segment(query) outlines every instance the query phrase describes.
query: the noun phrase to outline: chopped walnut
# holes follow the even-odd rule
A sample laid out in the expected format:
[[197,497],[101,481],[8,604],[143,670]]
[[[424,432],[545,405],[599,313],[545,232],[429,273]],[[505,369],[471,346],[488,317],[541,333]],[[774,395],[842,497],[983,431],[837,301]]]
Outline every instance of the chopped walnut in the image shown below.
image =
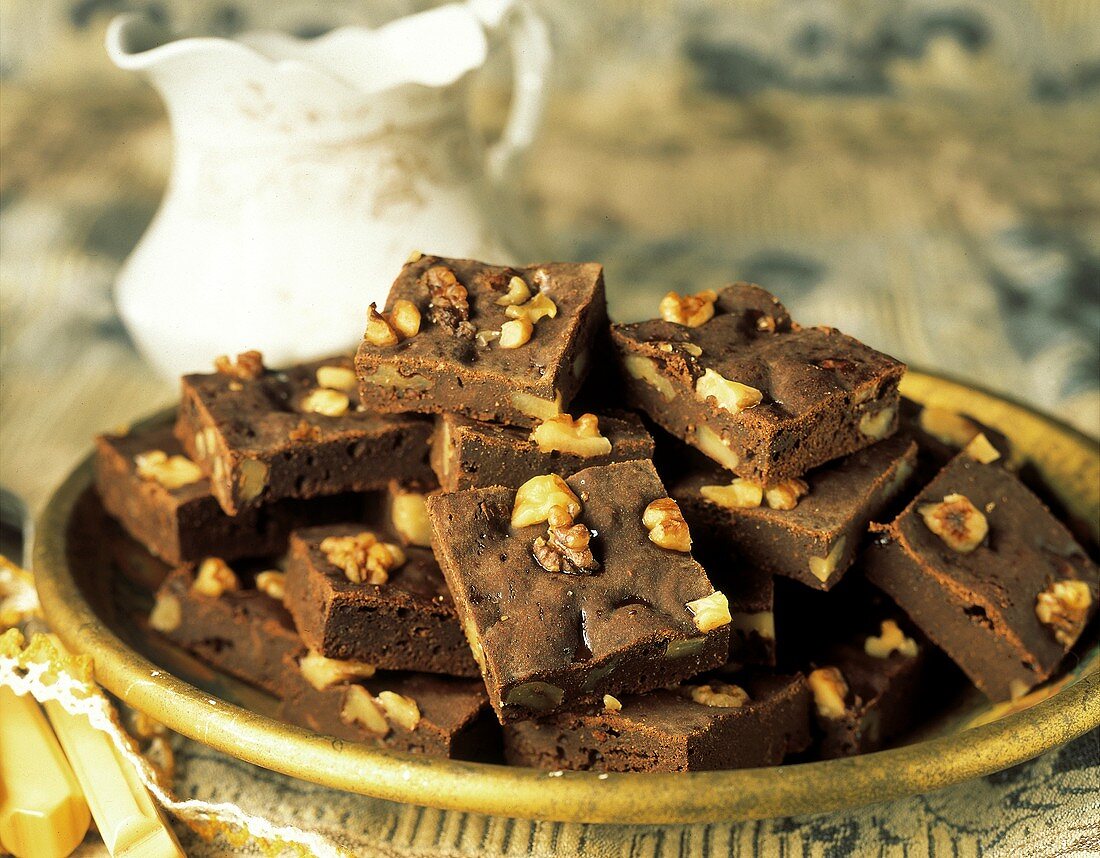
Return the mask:
[[417,250],[412,250],[406,259],[404,264],[407,265],[412,264],[419,261],[424,255],[421,251]]
[[487,330],[481,330],[476,332],[475,337],[475,342],[479,348],[488,348],[491,343],[499,339],[501,335],[501,331]]
[[613,712],[617,712],[622,710],[622,703],[615,697],[609,694],[604,694],[602,700],[605,710]]
[[896,652],[903,656],[911,658],[917,656],[919,649],[913,638],[907,637],[895,621],[890,618],[881,622],[880,636],[870,636],[865,640],[864,649],[866,654],[878,658],[887,658]]
[[238,354],[235,362],[231,361],[228,356],[222,355],[215,358],[215,368],[218,373],[242,380],[253,380],[262,376],[265,370],[261,351],[250,350]]
[[505,314],[510,319],[528,318],[532,324],[537,324],[543,317],[555,318],[558,311],[556,304],[548,295],[540,292],[536,294],[528,301],[520,305],[506,307]]
[[750,697],[744,689],[736,685],[718,681],[714,681],[708,684],[685,687],[691,700],[701,705],[720,708],[740,708],[750,701]]
[[457,335],[464,335],[469,318],[468,291],[458,280],[453,270],[445,266],[433,266],[424,273],[423,280],[428,289],[430,298],[429,317],[431,321]]
[[811,672],[808,677],[808,682],[818,714],[822,717],[831,720],[836,720],[844,716],[846,711],[845,700],[849,692],[847,683],[839,669],[830,666],[817,669]]
[[694,622],[698,630],[705,633],[730,623],[732,619],[729,609],[727,597],[720,591],[716,591],[708,596],[687,603],[686,607],[693,616]]
[[727,379],[713,369],[708,368],[695,384],[696,397],[705,402],[713,397],[717,407],[734,415],[757,405],[762,401],[763,395],[761,391],[748,385]]
[[585,413],[575,420],[568,414],[558,415],[542,422],[531,432],[530,440],[535,441],[540,451],[545,453],[555,451],[585,457],[601,456],[610,454],[612,447],[611,442],[600,433],[597,415]]
[[668,497],[657,499],[649,503],[643,512],[642,521],[649,532],[648,537],[650,541],[662,548],[682,552],[689,552],[692,542],[688,526],[676,501]]
[[374,666],[361,662],[328,658],[314,651],[310,651],[299,660],[298,666],[302,675],[315,689],[320,691],[339,683],[348,682],[356,679],[373,677],[376,671]]
[[811,574],[824,584],[835,571],[847,544],[847,536],[841,536],[825,556],[811,556],[808,561],[808,567]]
[[547,571],[571,574],[585,574],[597,571],[600,565],[593,555],[590,545],[591,533],[583,524],[574,523],[573,516],[564,505],[554,505],[547,513],[548,532],[546,537],[537,537],[532,546],[532,554],[541,567]]
[[979,433],[965,446],[965,451],[968,456],[982,464],[990,464],[1001,458],[1001,453],[989,440],[985,434]]
[[148,620],[150,627],[157,631],[166,634],[170,633],[178,629],[182,623],[182,608],[177,597],[167,593],[159,593],[156,598],[154,605],[149,615]]
[[370,303],[367,312],[367,324],[364,334],[364,339],[367,343],[379,347],[387,347],[397,345],[400,340],[397,332],[387,318],[378,311],[375,303]]
[[214,598],[220,597],[225,591],[236,591],[240,589],[240,583],[236,575],[223,559],[215,557],[209,557],[201,562],[191,587],[192,591]]
[[[261,460],[245,458],[241,461],[239,466],[240,474],[238,486],[238,495],[242,503],[249,503],[259,497],[266,486],[269,469],[267,464]],[[221,458],[215,460],[215,471],[217,465],[221,464]]]
[[530,289],[522,277],[516,276],[512,276],[507,284],[507,292],[494,302],[500,306],[510,306],[524,304],[531,296]]
[[318,414],[330,417],[339,417],[345,415],[349,409],[350,403],[348,395],[344,392],[327,388],[316,388],[303,398],[300,403],[301,412]]
[[526,345],[530,340],[533,333],[533,324],[529,316],[523,316],[506,322],[501,326],[498,347],[502,349],[515,349]]
[[886,437],[894,425],[897,410],[895,406],[888,406],[876,412],[867,412],[863,414],[859,422],[859,431],[865,436],[874,440],[880,440]]
[[682,296],[673,291],[668,292],[661,301],[659,305],[659,315],[664,321],[692,327],[698,327],[711,319],[714,315],[714,306],[717,299],[717,293],[713,290],[704,290],[694,295]]
[[415,730],[421,719],[421,714],[415,699],[386,690],[379,692],[376,698],[389,721],[395,723],[408,731]]
[[134,460],[137,474],[143,479],[152,480],[168,490],[173,490],[199,481],[204,477],[201,469],[192,461],[181,455],[168,456],[163,450],[154,450],[135,456]]
[[425,496],[418,492],[397,490],[392,493],[390,501],[390,514],[391,522],[397,535],[407,544],[425,547],[431,547],[432,531],[425,504]]
[[760,485],[743,478],[736,478],[728,485],[701,486],[700,493],[704,499],[719,506],[729,509],[746,509],[759,507],[763,501],[764,491]]
[[381,738],[390,733],[390,727],[379,701],[371,695],[367,689],[358,685],[352,685],[346,691],[340,717],[343,722],[350,725],[357,724],[369,733]]
[[1056,640],[1066,648],[1071,647],[1079,637],[1087,621],[1090,607],[1092,603],[1092,594],[1087,582],[1073,579],[1061,579],[1051,583],[1046,589],[1038,594],[1034,611],[1039,621],[1051,629]]
[[330,536],[321,541],[320,548],[330,563],[343,570],[346,576],[351,583],[385,584],[389,578],[389,573],[405,563],[407,557],[399,546],[379,541],[375,535],[367,530],[357,534],[345,536]]
[[267,570],[257,574],[255,578],[255,585],[257,590],[280,602],[284,601],[285,595],[285,573],[275,570]]
[[941,503],[921,505],[918,510],[929,530],[941,538],[944,543],[953,550],[962,553],[969,553],[976,549],[985,538],[988,532],[988,523],[984,514],[967,498],[959,493],[946,495]]
[[534,476],[518,488],[515,499],[510,523],[513,528],[521,528],[546,521],[551,509],[556,506],[563,506],[573,519],[581,512],[581,505],[578,498],[561,477],[555,474]]
[[355,392],[357,388],[357,380],[354,372],[351,368],[335,365],[326,365],[318,368],[315,373],[318,387],[341,391],[350,394]]
[[790,479],[765,488],[764,497],[767,504],[770,508],[778,510],[792,510],[797,506],[799,499],[809,492],[809,485],[801,479]]
[[396,300],[392,309],[389,314],[389,322],[402,339],[410,338],[418,334],[421,323],[421,313],[415,304],[405,299]]

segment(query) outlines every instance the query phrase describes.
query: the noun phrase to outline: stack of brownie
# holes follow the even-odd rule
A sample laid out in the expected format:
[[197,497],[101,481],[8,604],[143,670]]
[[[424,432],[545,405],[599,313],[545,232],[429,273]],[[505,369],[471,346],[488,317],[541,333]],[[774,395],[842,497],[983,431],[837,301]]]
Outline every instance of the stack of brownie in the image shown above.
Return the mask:
[[785,759],[858,754],[896,740],[924,714],[949,703],[954,664],[995,701],[1021,695],[1053,674],[1096,610],[1100,571],[1067,530],[1017,478],[1008,440],[969,419],[899,400],[902,364],[831,328],[800,326],[774,297],[749,283],[661,300],[656,320],[609,326],[600,265],[557,263],[518,269],[415,254],[403,267],[382,310],[371,304],[359,353],[272,371],[255,351],[217,361],[215,374],[185,376],[176,427],[98,439],[98,484],[104,506],[149,551],[174,568],[159,585],[148,623],[196,656],[278,696],[284,718],[337,737],[437,755],[560,769],[681,771],[781,764]]

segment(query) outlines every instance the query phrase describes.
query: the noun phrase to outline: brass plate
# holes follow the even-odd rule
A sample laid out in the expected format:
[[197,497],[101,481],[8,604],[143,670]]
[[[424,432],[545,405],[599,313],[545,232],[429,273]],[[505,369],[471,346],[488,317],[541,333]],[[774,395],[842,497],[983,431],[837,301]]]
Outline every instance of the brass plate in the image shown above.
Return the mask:
[[[1018,702],[993,706],[971,693],[944,719],[922,732],[928,738],[897,748],[854,758],[762,769],[676,774],[547,773],[528,769],[425,758],[332,739],[270,718],[271,699],[201,665],[134,626],[95,536],[74,543],[73,526],[89,496],[93,475],[89,456],[57,490],[38,522],[33,564],[48,621],[70,648],[92,655],[98,680],[118,697],[184,735],[250,763],[324,785],[395,801],[503,816],[569,821],[635,823],[683,823],[768,817],[831,811],[928,791],[1010,767],[1100,726],[1100,657],[1095,639],[1079,645],[1075,669]],[[1096,541],[1100,536],[1100,454],[1094,441],[1025,407],[947,379],[910,371],[902,388],[917,401],[964,411],[1010,436],[1066,510]]]

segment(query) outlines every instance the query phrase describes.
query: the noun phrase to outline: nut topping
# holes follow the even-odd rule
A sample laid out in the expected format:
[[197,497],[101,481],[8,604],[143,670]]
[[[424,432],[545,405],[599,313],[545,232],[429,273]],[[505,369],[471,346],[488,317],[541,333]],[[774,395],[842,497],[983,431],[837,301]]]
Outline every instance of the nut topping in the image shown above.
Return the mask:
[[719,681],[715,681],[708,684],[684,687],[692,701],[704,706],[720,708],[740,708],[750,701],[750,697],[744,689],[739,686]]
[[825,556],[811,556],[808,561],[808,567],[811,574],[824,584],[834,572],[845,549],[847,541],[847,536],[841,536]]
[[389,315],[389,322],[393,329],[404,339],[410,338],[418,334],[421,323],[421,313],[415,304],[405,299],[395,301]]
[[874,440],[880,440],[886,437],[893,426],[897,410],[895,406],[889,406],[876,412],[868,412],[863,414],[859,423],[859,431],[865,436]]
[[500,306],[510,306],[523,304],[530,298],[531,294],[530,289],[522,277],[516,276],[512,276],[507,285],[507,292],[494,302]]
[[228,356],[222,355],[215,358],[215,368],[218,373],[242,380],[254,380],[262,376],[265,370],[262,357],[262,353],[256,350],[250,350],[238,354],[235,361],[231,361]]
[[506,322],[501,326],[498,347],[502,349],[515,349],[527,344],[530,340],[533,333],[533,323],[529,316],[524,315]]
[[510,522],[512,528],[520,528],[547,521],[551,509],[555,506],[563,506],[569,516],[575,519],[581,512],[581,504],[577,497],[561,477],[555,474],[535,476],[523,484],[517,491]]
[[350,403],[348,395],[342,391],[325,388],[317,388],[312,391],[301,400],[300,407],[302,412],[319,414],[331,417],[339,417],[347,413]]
[[426,509],[424,494],[416,492],[397,491],[391,496],[390,507],[391,521],[396,532],[405,543],[422,547],[431,547],[432,532]]
[[689,552],[692,542],[688,526],[676,501],[668,497],[657,499],[649,503],[643,512],[642,520],[649,533],[650,541],[662,548],[682,552]]
[[349,581],[357,584],[364,583],[378,585],[385,584],[389,578],[389,573],[405,563],[406,557],[400,546],[381,542],[369,530],[354,535],[326,537],[319,546],[329,563],[343,570]]
[[357,388],[357,381],[354,371],[347,367],[332,365],[318,367],[316,374],[316,379],[319,387],[353,394]]
[[667,401],[671,401],[676,397],[676,392],[671,382],[661,372],[656,362],[648,358],[636,355],[626,355],[623,359],[623,364],[629,375],[650,385]]
[[604,436],[600,434],[597,416],[586,412],[575,420],[568,414],[562,414],[543,421],[531,433],[530,440],[535,441],[541,453],[556,451],[584,457],[608,455],[612,448],[611,442]]
[[661,301],[659,305],[659,315],[665,321],[692,327],[698,327],[714,317],[714,306],[717,299],[717,293],[713,290],[704,290],[694,295],[682,296],[673,291],[668,292]]
[[380,738],[390,733],[390,728],[379,702],[363,687],[355,684],[347,689],[340,715],[341,720],[347,724],[358,724],[366,731]]
[[813,696],[817,712],[821,717],[831,720],[842,718],[846,712],[845,701],[849,691],[847,683],[839,669],[830,666],[817,669],[811,672],[808,677],[808,683]]
[[165,634],[170,633],[178,629],[182,623],[182,610],[178,598],[170,594],[162,593],[157,595],[154,605],[148,617],[148,622],[151,628]]
[[181,455],[168,456],[163,450],[154,450],[134,456],[134,460],[137,473],[142,479],[153,480],[166,489],[173,490],[197,482],[203,478],[202,470],[189,459]]
[[276,570],[267,570],[257,574],[255,578],[255,585],[257,590],[280,602],[284,601],[285,593],[285,574]]
[[[268,467],[266,463],[257,459],[243,459],[240,464],[240,475],[238,487],[238,493],[242,503],[248,503],[256,499],[263,491],[266,486],[268,471]],[[216,472],[218,465],[222,463],[223,459],[217,458],[214,463]]]
[[363,339],[372,345],[380,347],[387,347],[397,345],[400,340],[397,332],[386,317],[377,311],[376,304],[372,302],[368,307],[367,316],[367,324]]
[[379,693],[376,698],[388,719],[408,731],[415,730],[421,719],[421,714],[415,699],[386,690]]
[[761,390],[727,379],[713,369],[708,368],[696,382],[695,389],[697,398],[704,401],[713,398],[717,407],[735,415],[760,403],[763,397]]
[[538,322],[544,317],[555,318],[558,312],[555,302],[545,294],[540,292],[535,295],[528,301],[521,305],[506,307],[505,314],[509,319],[518,319],[526,317],[534,324]]
[[690,441],[701,451],[727,469],[734,470],[740,463],[740,456],[730,448],[729,444],[716,432],[706,425],[699,425]]
[[1092,599],[1091,590],[1086,582],[1073,579],[1061,579],[1051,583],[1046,590],[1039,593],[1036,600],[1035,613],[1039,621],[1050,628],[1056,640],[1066,648],[1071,647],[1080,635],[1087,621]]
[[532,554],[541,567],[547,571],[574,574],[592,573],[599,569],[600,564],[595,559],[590,548],[591,532],[582,524],[574,524],[573,516],[564,505],[554,505],[547,513],[548,532],[546,537],[537,537],[532,546]]
[[770,508],[778,510],[791,510],[796,507],[800,498],[809,492],[809,485],[801,479],[791,479],[773,485],[764,489],[764,496],[767,504]]
[[192,591],[213,598],[217,598],[227,591],[236,591],[240,589],[240,583],[236,575],[224,560],[216,557],[211,557],[203,560],[199,567],[191,587]]
[[907,637],[895,621],[890,618],[881,622],[880,636],[870,636],[865,640],[864,649],[866,654],[876,658],[888,659],[895,651],[903,656],[911,658],[916,656],[919,650],[918,646],[912,638]]
[[423,281],[428,289],[430,298],[429,317],[432,322],[459,336],[474,336],[474,331],[469,322],[469,307],[467,290],[458,280],[453,270],[445,266],[435,266],[428,269],[423,276]]
[[376,669],[371,664],[348,660],[330,659],[312,650],[299,660],[299,669],[303,677],[318,691],[322,691],[338,683],[349,682],[355,679],[373,677]]
[[617,712],[622,710],[622,703],[615,697],[609,694],[604,694],[602,700],[605,710],[613,712]]
[[967,498],[959,493],[946,495],[941,503],[921,505],[918,510],[929,530],[938,536],[952,550],[962,553],[969,553],[976,549],[988,534],[988,523],[984,514]]
[[720,485],[704,486],[700,487],[700,493],[707,501],[728,509],[744,509],[760,507],[764,493],[762,486],[743,478],[736,478],[728,485]]
[[989,464],[1001,458],[1001,453],[989,440],[983,433],[979,433],[966,445],[965,450],[966,454],[975,460],[982,464]]
[[695,624],[698,630],[705,633],[731,623],[731,617],[727,597],[720,591],[716,591],[708,596],[687,603],[686,606],[693,616]]

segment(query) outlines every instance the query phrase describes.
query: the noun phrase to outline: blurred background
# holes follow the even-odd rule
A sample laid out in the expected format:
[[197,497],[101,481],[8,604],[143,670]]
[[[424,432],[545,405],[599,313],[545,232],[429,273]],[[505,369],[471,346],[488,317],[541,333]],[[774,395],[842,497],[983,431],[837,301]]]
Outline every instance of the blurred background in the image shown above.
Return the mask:
[[[593,259],[604,262],[613,317],[623,321],[652,316],[663,292],[711,288],[733,279],[752,279],[778,294],[802,322],[832,324],[917,366],[970,380],[1054,414],[1094,436],[1100,429],[1100,4],[1086,0],[618,0],[596,3],[538,1],[534,5],[550,25],[554,54],[545,123],[511,190],[531,217],[514,241],[520,260]],[[148,370],[119,321],[111,290],[116,272],[155,213],[171,167],[171,139],[163,105],[149,85],[111,66],[103,49],[105,25],[119,11],[138,10],[180,31],[224,35],[270,26],[309,38],[346,23],[377,25],[426,5],[393,2],[4,0],[0,4],[0,480],[36,506],[88,446],[89,436],[172,401],[177,385]],[[500,129],[509,97],[507,68],[495,62],[471,90],[478,129],[489,139]]]

